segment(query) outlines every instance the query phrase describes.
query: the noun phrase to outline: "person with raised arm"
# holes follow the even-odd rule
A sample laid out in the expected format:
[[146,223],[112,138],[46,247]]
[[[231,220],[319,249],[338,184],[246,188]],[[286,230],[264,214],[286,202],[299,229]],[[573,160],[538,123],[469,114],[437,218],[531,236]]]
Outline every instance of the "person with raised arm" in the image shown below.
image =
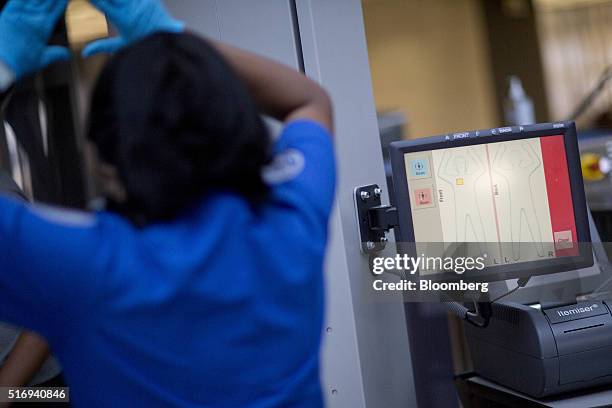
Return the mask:
[[[0,318],[42,334],[62,364],[74,406],[189,407],[319,407],[323,405],[319,373],[319,356],[324,309],[323,262],[335,189],[332,106],[326,91],[301,73],[263,57],[185,32],[184,24],[172,17],[158,0],[92,0],[92,4],[105,14],[122,37],[94,42],[85,49],[84,54],[112,53],[95,87],[90,110],[88,136],[97,151],[107,191],[107,208],[92,214],[29,205],[0,196]],[[45,45],[55,24],[62,15],[68,0],[10,0],[0,16],[0,90],[7,90],[13,82],[53,62],[70,57],[66,49]],[[264,114],[285,122],[281,135],[274,141],[259,114]]]

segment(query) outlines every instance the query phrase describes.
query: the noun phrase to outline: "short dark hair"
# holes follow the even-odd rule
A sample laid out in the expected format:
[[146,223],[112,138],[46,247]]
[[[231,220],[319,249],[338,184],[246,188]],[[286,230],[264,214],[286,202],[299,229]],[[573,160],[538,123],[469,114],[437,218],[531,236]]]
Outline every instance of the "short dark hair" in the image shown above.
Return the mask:
[[192,34],[159,33],[149,37],[119,52],[108,61],[99,78],[94,91],[90,111],[88,138],[96,145],[100,159],[116,167],[127,194],[126,211],[140,220],[143,224],[171,219],[211,191],[221,190],[238,193],[254,204],[260,203],[269,191],[261,176],[261,169],[270,162],[270,136],[251,96],[245,86],[218,52],[205,40]]

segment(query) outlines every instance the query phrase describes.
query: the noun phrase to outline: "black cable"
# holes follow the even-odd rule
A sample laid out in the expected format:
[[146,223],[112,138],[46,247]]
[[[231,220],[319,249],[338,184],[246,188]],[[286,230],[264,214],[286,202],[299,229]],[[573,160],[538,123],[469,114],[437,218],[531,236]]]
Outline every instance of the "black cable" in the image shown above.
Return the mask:
[[0,92],[0,115],[3,115],[11,99],[14,92],[14,85],[13,85],[9,87],[9,88],[2,92]]
[[612,66],[608,66],[603,72],[598,81],[596,85],[590,93],[584,98],[582,100],[574,110],[570,117],[573,121],[577,119],[583,115],[601,93],[609,80],[612,79]]
[[491,304],[496,302],[501,299],[510,295],[515,292],[519,289],[525,287],[528,282],[530,278],[531,277],[526,277],[528,278],[521,278],[517,280],[517,286],[511,290],[506,293],[501,295],[494,299],[490,301]]
[[447,308],[462,320],[464,320],[477,327],[484,328],[488,326],[492,312],[492,304],[505,297],[515,292],[519,289],[527,285],[531,277],[527,277],[525,278],[521,278],[517,280],[517,287],[498,297],[488,302],[475,302],[475,310],[472,311],[460,303],[455,301],[449,302],[444,302]]
[[458,302],[444,302],[444,305],[453,313],[462,320],[466,320],[469,312],[469,309],[463,305]]

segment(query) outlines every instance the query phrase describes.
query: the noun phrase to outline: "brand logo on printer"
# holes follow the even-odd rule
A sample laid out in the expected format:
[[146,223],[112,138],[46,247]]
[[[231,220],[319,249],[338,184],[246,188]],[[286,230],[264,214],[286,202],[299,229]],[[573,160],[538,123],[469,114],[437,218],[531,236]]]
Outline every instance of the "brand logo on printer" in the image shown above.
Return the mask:
[[597,304],[592,304],[594,305],[583,307],[578,307],[573,309],[567,310],[558,310],[557,313],[560,317],[568,316],[572,315],[576,315],[584,313],[591,312],[599,307]]

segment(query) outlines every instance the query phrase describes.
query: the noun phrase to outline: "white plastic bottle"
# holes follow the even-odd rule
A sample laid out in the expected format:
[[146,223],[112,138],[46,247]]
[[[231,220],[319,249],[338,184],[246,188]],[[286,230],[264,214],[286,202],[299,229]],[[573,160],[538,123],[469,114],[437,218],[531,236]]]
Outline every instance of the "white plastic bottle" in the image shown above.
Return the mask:
[[526,94],[523,88],[521,80],[516,76],[511,76],[509,79],[509,86],[508,97],[505,106],[505,115],[506,125],[511,126],[526,125],[535,123],[535,115],[533,102]]

